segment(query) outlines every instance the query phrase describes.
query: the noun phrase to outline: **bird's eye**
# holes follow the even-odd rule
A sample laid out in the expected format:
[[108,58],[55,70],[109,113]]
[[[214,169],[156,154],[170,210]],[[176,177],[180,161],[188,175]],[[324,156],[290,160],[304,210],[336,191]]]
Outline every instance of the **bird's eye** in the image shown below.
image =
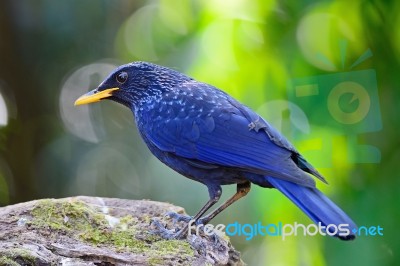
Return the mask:
[[121,83],[121,84],[125,83],[128,78],[128,76],[127,72],[119,72],[121,73],[117,74],[116,78],[117,82]]

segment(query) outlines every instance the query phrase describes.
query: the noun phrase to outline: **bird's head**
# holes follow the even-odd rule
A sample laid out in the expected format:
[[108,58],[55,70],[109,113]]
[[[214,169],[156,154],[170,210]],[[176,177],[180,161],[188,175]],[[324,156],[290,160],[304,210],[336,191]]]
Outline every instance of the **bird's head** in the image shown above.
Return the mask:
[[186,81],[191,80],[191,78],[183,74],[171,69],[147,62],[133,62],[119,67],[114,70],[97,88],[83,95],[76,100],[75,105],[79,105],[97,102],[104,99],[109,99],[120,103],[130,108],[134,108],[141,100],[159,96],[164,92],[170,90],[177,85]]

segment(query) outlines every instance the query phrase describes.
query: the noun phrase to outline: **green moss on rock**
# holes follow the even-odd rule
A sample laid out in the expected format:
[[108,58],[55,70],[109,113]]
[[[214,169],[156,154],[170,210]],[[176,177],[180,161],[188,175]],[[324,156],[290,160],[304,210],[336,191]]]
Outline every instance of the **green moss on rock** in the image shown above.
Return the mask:
[[[165,256],[173,256],[176,254],[182,254],[182,250],[189,257],[194,256],[194,252],[187,241],[173,240],[163,240],[157,236],[151,235],[145,232],[146,230],[138,230],[140,225],[138,219],[129,215],[119,218],[112,217],[118,221],[112,226],[111,226],[105,214],[93,207],[79,200],[74,201],[40,200],[31,212],[32,218],[30,225],[38,229],[46,229],[51,228],[55,234],[61,231],[87,243],[98,246],[105,245],[113,247],[116,251],[151,254],[149,260],[155,260]],[[156,265],[154,261],[148,263]],[[140,237],[137,236],[140,231]]]
[[7,266],[19,266],[21,265],[15,262],[11,259],[5,256],[1,256],[0,259],[0,265]]
[[92,209],[82,201],[67,201],[45,200],[40,200],[30,214],[32,214],[33,218],[30,222],[31,225],[38,228],[50,228],[54,230],[61,230],[67,232],[89,229],[92,227],[105,226],[107,221],[105,219],[103,214],[97,212]]
[[0,265],[5,265],[9,266],[10,264],[11,266],[18,265],[18,266],[21,264],[16,263],[16,259],[17,260],[22,263],[26,263],[23,265],[35,265],[35,261],[36,261],[35,257],[32,255],[30,251],[22,248],[13,248],[9,250],[8,250],[0,255]]
[[154,242],[152,246],[152,249],[156,250],[161,253],[168,254],[175,253],[179,250],[184,252],[183,253],[193,256],[194,252],[191,247],[190,244],[185,241],[181,240],[159,240],[161,241]]

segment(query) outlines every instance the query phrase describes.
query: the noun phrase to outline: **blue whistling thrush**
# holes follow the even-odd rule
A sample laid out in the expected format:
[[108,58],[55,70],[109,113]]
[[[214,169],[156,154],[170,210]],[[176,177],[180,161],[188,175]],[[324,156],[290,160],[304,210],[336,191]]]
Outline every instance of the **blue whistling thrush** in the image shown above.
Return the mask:
[[[309,163],[302,156],[289,141],[254,111],[239,102],[226,93],[211,85],[197,81],[177,71],[147,62],[134,62],[117,68],[95,89],[80,97],[74,104],[79,105],[109,99],[118,102],[131,109],[134,115],[136,124],[143,139],[152,153],[162,162],[184,176],[199,182],[207,186],[210,199],[194,217],[184,217],[177,214],[169,214],[175,219],[187,221],[192,219],[198,224],[206,224],[219,213],[249,192],[251,183],[268,188],[276,188],[286,196],[316,223],[328,227],[325,232],[344,240],[355,239],[355,234],[351,231],[357,227],[352,220],[337,206],[316,188],[313,176],[326,183],[324,177]],[[219,200],[222,193],[221,185],[237,184],[237,193],[208,215],[203,214]],[[187,233],[187,226],[179,231],[167,234],[169,238],[183,238]],[[346,224],[348,230],[342,233],[335,230],[341,224]]]

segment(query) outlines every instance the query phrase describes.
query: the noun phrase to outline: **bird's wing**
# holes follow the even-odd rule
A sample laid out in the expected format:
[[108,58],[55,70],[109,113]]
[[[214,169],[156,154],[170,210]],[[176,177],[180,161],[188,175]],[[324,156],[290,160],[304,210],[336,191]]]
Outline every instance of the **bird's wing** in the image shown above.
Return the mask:
[[285,137],[266,121],[256,113],[246,106],[240,103],[234,99],[230,97],[230,102],[246,117],[249,122],[250,120],[250,126],[256,131],[263,130],[268,136],[271,141],[277,145],[286,149],[292,152],[292,159],[298,167],[307,172],[313,175],[325,183],[327,183],[326,179],[309,163],[305,159],[296,149]]
[[228,95],[206,84],[197,83],[196,86],[191,86],[191,92],[183,90],[187,95],[166,94],[160,108],[153,108],[146,134],[147,139],[160,150],[172,153],[185,159],[195,160],[203,165],[208,164],[236,168],[249,172],[272,176],[306,186],[315,187],[315,181],[297,166],[292,157],[296,150],[289,142],[251,109],[246,108],[244,113],[240,104]]

